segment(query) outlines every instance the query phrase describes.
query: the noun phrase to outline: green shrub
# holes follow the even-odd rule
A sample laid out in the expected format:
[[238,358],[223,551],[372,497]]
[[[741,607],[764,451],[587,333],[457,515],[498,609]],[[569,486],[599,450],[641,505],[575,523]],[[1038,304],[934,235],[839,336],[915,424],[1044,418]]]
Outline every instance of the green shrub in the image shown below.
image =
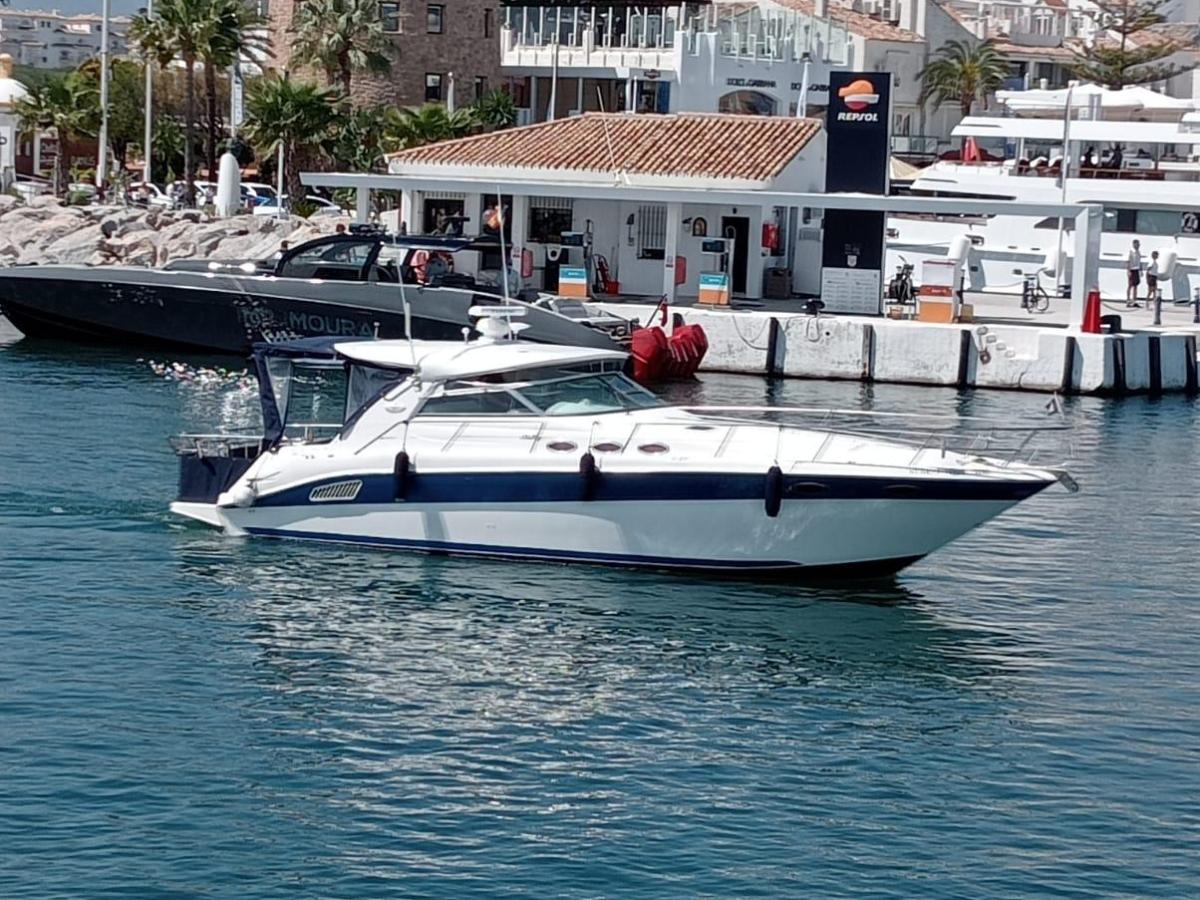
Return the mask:
[[89,193],[82,191],[72,191],[67,195],[66,202],[68,206],[85,206],[90,204],[92,197]]
[[319,207],[317,203],[304,199],[294,202],[291,206],[291,212],[292,214],[305,219],[309,218]]

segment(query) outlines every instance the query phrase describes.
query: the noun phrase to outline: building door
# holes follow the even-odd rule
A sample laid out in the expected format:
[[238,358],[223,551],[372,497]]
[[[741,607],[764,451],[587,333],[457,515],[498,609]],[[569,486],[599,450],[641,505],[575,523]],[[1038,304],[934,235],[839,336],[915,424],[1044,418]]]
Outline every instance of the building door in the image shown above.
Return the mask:
[[748,217],[737,216],[733,217],[723,216],[721,222],[721,235],[728,239],[732,239],[734,247],[733,270],[731,274],[733,294],[745,294],[746,290],[750,224]]

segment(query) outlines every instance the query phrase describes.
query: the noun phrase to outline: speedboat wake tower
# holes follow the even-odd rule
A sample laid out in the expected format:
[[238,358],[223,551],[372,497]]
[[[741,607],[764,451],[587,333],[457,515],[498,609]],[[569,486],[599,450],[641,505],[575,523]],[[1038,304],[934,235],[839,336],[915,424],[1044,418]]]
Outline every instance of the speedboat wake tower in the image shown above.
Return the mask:
[[495,240],[460,237],[390,235],[371,228],[353,228],[351,233],[325,236],[284,251],[277,259],[230,261],[182,260],[160,269],[129,266],[23,265],[0,269],[0,309],[24,335],[246,354],[256,342],[271,342],[326,335],[348,339],[406,337],[455,340],[470,323],[469,308],[481,305],[508,303],[525,310],[523,338],[529,341],[615,349],[628,340],[629,323],[580,321],[549,308],[502,297],[504,286],[484,284],[454,269],[458,253],[500,254]]
[[896,572],[1056,482],[1074,487],[1065,472],[1015,461],[1017,429],[992,431],[992,438],[1011,438],[1014,447],[962,438],[965,449],[953,449],[957,435],[929,433],[917,444],[870,434],[847,412],[848,426],[799,427],[735,416],[730,409],[670,407],[624,375],[625,353],[609,349],[539,345],[518,341],[322,340],[258,345],[254,354],[264,420],[264,435],[184,435],[172,440],[180,462],[179,493],[172,511],[237,535],[318,540],[442,554],[659,568],[710,573],[804,577],[821,572],[856,577]]

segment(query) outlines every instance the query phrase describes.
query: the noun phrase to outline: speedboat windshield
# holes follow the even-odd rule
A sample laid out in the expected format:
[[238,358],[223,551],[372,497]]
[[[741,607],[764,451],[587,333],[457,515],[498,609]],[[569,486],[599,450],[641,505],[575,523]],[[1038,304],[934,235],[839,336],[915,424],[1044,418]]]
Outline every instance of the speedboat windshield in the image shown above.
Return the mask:
[[457,381],[447,384],[439,395],[428,398],[419,415],[524,415],[569,416],[629,411],[661,406],[663,402],[620,372],[612,371],[560,374],[556,377],[516,382],[486,381]]

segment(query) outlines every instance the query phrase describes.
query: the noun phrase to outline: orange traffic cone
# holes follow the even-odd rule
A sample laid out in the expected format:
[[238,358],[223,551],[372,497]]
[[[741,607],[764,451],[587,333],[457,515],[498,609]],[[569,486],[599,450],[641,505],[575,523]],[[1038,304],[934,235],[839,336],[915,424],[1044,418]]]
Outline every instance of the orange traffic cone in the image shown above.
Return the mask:
[[1100,293],[1098,289],[1094,289],[1088,292],[1081,329],[1085,333],[1097,334],[1101,332],[1100,311]]

